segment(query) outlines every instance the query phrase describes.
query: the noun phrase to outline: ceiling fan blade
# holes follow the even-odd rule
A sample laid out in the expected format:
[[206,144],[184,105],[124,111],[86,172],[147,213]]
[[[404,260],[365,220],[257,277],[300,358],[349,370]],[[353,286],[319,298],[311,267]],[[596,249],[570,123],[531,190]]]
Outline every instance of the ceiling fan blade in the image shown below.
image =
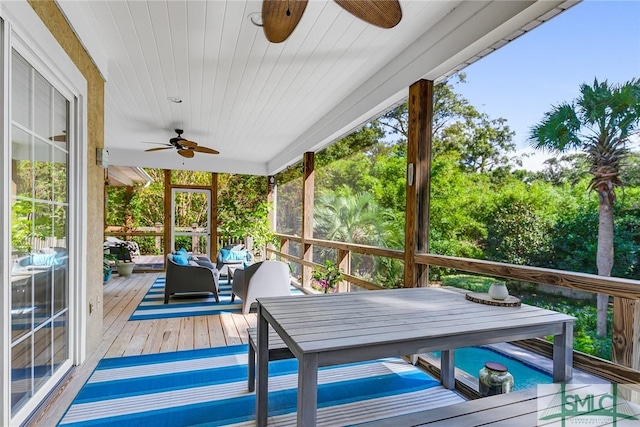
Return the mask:
[[280,43],[287,39],[294,30],[301,19],[307,5],[308,0],[263,0],[262,7],[262,16],[263,28],[266,38],[273,43]]
[[205,147],[199,146],[193,148],[193,151],[211,154],[219,154],[219,151]]
[[379,27],[388,29],[397,25],[400,21],[402,17],[402,12],[400,4],[398,0],[334,0],[337,4],[350,13],[360,19],[366,22]]
[[193,158],[194,156],[194,151],[191,149],[179,149],[177,153],[186,158]]
[[163,147],[151,148],[144,151],[146,152],[150,152],[164,150],[174,148],[170,146],[166,146],[168,147]]
[[173,145],[166,143],[155,142],[149,141],[141,141],[141,143],[149,144],[153,144],[166,146],[170,147]]
[[195,142],[184,139],[178,140],[178,142],[179,146],[187,147],[196,147],[198,144]]

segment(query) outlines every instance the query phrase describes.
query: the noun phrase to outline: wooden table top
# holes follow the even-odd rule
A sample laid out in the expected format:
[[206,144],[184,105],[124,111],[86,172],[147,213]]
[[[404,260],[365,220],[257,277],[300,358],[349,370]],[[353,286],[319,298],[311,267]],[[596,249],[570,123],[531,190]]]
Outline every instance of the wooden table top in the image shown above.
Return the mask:
[[473,346],[475,337],[483,334],[482,343],[499,342],[502,335],[516,340],[518,332],[527,329],[527,335],[540,330],[541,336],[549,334],[551,326],[575,321],[573,317],[560,313],[523,304],[519,307],[499,307],[481,304],[466,300],[464,292],[448,288],[409,288],[389,290],[331,294],[258,298],[264,315],[283,338],[294,354],[301,354],[342,350],[348,348],[405,343],[409,341],[424,342],[430,340],[441,347],[444,343],[451,348]]

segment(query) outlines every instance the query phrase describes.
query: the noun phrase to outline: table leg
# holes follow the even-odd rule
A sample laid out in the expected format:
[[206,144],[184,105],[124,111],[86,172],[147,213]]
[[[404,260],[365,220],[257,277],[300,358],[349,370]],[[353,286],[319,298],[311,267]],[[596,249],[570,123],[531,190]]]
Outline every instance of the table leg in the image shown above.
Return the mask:
[[267,425],[268,413],[268,352],[269,326],[267,321],[262,314],[261,304],[258,301],[257,306],[257,371],[256,394],[256,420],[257,426],[265,427]]
[[297,427],[315,427],[317,415],[317,398],[318,358],[318,354],[309,354],[302,357],[299,361],[298,383],[297,406]]
[[247,373],[248,381],[248,392],[255,392],[255,382],[256,380],[255,375],[255,371],[256,355],[253,347],[250,343],[248,346],[248,369]]
[[572,378],[573,360],[573,322],[565,322],[563,325],[563,333],[554,336],[553,349],[553,378],[554,382],[563,382]]
[[451,390],[455,389],[455,350],[454,349],[450,350],[445,350],[441,351],[441,381],[444,387]]

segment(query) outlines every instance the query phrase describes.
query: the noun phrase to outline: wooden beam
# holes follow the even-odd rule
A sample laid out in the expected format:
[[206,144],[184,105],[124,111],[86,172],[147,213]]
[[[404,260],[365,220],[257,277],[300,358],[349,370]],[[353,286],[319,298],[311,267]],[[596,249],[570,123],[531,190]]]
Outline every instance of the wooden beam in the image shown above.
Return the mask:
[[331,241],[313,238],[306,241],[317,246],[328,247],[340,250],[350,251],[368,255],[379,256],[396,259],[404,259],[404,252],[400,250],[382,248],[373,246],[349,243]]
[[211,173],[211,185],[210,189],[211,197],[211,223],[209,224],[210,230],[210,251],[209,256],[212,260],[216,258],[218,250],[217,244],[218,240],[217,228],[218,222],[218,173]]
[[164,257],[172,251],[171,244],[171,233],[172,225],[170,224],[171,220],[171,196],[172,192],[171,175],[171,170],[164,169],[164,174]]
[[[414,258],[416,264],[426,264],[486,275],[535,283],[546,284],[588,292],[603,293],[624,298],[640,300],[640,281],[634,280],[583,273],[570,272],[545,268],[524,266],[491,261],[430,254],[416,254]],[[396,259],[404,259],[403,251],[350,243],[337,242],[318,239],[311,239],[306,242],[322,247],[347,250],[356,253],[379,256]],[[300,237],[278,233],[277,235],[284,242],[302,242]],[[282,246],[282,251],[287,252]]]
[[[344,281],[352,283],[356,285],[365,289],[372,290],[383,290],[388,289],[352,275],[344,273]],[[275,251],[271,251],[275,256],[286,259],[304,266],[308,267],[312,269],[316,267],[322,267],[322,265],[309,261],[300,258],[289,254],[283,251],[277,251],[273,250]]]
[[[133,227],[133,214],[131,208],[131,201],[133,197],[133,186],[125,186],[124,203],[124,226],[123,228],[125,232],[129,232]],[[129,240],[128,238],[124,240]]]
[[414,255],[418,252],[428,252],[429,216],[429,195],[431,152],[431,136],[433,109],[433,81],[421,80],[411,85],[409,90],[408,109],[408,134],[405,233],[404,282],[404,287],[426,286],[428,282],[427,266],[416,265]]
[[524,266],[483,260],[428,254],[418,254],[414,257],[416,263],[428,264],[491,276],[500,277],[535,283],[555,285],[589,292],[600,293],[632,299],[640,299],[640,281],[627,279],[616,278],[583,273],[569,272],[544,268]]
[[180,184],[171,184],[171,187],[175,189],[194,189],[209,190],[211,187],[211,185],[200,185]]
[[[351,274],[351,252],[343,249],[339,249],[337,256],[337,264],[340,271],[344,274]],[[348,292],[348,284],[346,280],[342,280],[338,286],[338,292]]]
[[640,300],[614,297],[613,302],[612,359],[613,362],[636,370],[640,370],[640,339],[639,335],[640,325]]
[[[416,251],[419,253],[429,252],[430,208],[430,192],[431,170],[432,144],[433,98],[434,94],[433,85],[433,81],[420,80],[417,84],[419,84],[420,104],[418,123],[418,155],[415,181],[416,181],[418,197],[417,202],[417,232]],[[417,286],[422,287],[428,286],[428,265],[416,264],[416,282]]]
[[[269,212],[267,218],[270,230],[275,232],[277,224],[277,185],[275,176],[271,175],[267,177],[267,201],[269,208]],[[270,250],[275,249],[274,245],[268,242],[266,250]],[[265,252],[265,256],[267,255]]]
[[276,180],[275,176],[267,176],[267,202],[271,208],[267,217],[269,225],[271,230],[275,231],[277,222],[276,212],[277,194],[277,187]]
[[[302,212],[302,243],[303,259],[309,262],[313,262],[313,245],[307,241],[313,238],[313,218],[314,196],[314,152],[305,152],[303,159]],[[307,288],[310,287],[312,272],[313,269],[307,265],[303,265],[302,272],[302,285]]]
[[302,238],[299,236],[290,235],[281,233],[276,233],[276,236],[282,240],[284,242],[285,240],[290,241],[301,243],[302,243]]

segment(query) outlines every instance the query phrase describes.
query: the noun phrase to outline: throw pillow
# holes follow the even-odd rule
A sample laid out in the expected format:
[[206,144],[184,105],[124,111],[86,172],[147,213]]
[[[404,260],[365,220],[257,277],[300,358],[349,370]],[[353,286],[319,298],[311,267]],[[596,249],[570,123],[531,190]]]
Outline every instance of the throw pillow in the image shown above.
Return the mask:
[[180,254],[175,254],[173,257],[173,259],[176,264],[185,266],[189,265],[189,262],[188,257]]
[[181,248],[175,253],[183,255],[188,256],[188,254],[187,250],[183,247]]
[[220,250],[221,258],[222,261],[228,261],[230,256],[231,250],[225,249],[224,248]]
[[240,250],[242,251],[231,251],[229,255],[229,259],[227,260],[234,261],[243,261],[247,259],[247,254],[248,252],[244,250]]
[[50,253],[46,254],[42,253],[35,253],[31,254],[31,264],[35,266],[55,266],[62,265],[64,261],[60,258],[58,254],[54,252],[55,253]]

